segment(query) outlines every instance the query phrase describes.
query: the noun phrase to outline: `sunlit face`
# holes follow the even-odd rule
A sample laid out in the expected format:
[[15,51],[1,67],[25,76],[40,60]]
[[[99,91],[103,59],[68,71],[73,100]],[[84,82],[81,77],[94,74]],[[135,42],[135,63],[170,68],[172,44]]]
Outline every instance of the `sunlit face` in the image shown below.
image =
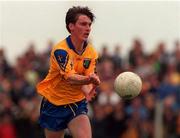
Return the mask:
[[71,31],[71,35],[76,38],[80,41],[84,41],[87,40],[91,30],[91,26],[92,22],[88,16],[84,15],[79,15],[79,16],[75,24],[70,23],[69,27]]

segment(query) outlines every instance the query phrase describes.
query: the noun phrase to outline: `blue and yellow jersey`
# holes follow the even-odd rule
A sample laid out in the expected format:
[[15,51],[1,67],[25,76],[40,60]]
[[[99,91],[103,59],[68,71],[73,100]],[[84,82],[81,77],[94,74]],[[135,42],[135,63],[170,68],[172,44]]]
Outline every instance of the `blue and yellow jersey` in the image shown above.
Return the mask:
[[81,100],[85,98],[85,97],[81,89],[81,85],[73,85],[69,84],[66,80],[69,75],[74,74],[85,75],[89,75],[90,73],[94,73],[98,56],[98,54],[90,43],[86,43],[84,46],[84,50],[82,54],[81,55],[76,52],[71,40],[70,36],[60,42],[55,46],[53,48],[51,52],[50,61],[50,68],[48,74],[44,80],[40,82],[37,86],[37,90],[39,94],[43,96],[47,99],[52,103],[56,105],[63,105],[76,102]]

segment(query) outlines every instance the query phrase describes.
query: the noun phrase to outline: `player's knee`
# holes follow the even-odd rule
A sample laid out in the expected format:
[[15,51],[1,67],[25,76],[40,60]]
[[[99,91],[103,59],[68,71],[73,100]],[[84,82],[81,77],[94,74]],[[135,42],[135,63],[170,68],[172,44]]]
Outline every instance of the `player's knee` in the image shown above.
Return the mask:
[[92,138],[91,133],[88,133],[84,131],[81,131],[79,134],[78,138]]

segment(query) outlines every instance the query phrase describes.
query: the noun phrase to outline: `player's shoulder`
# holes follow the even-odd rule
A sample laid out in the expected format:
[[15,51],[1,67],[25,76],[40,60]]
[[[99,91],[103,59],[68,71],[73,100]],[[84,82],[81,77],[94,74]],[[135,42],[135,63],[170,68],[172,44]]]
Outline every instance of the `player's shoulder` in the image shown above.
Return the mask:
[[93,45],[94,44],[88,43],[87,48],[87,50],[92,52],[96,53],[96,50]]
[[64,39],[60,41],[53,47],[53,51],[58,50],[56,49],[61,49],[66,50],[67,48],[67,46],[66,39]]
[[68,54],[69,52],[69,51],[66,41],[66,39],[60,41],[55,45],[54,45],[51,52],[51,56],[59,56],[59,55],[64,57],[68,57],[66,56],[70,54]]
[[93,45],[94,44],[88,43],[87,47],[86,48],[86,52],[93,55],[97,55],[98,54],[96,50]]

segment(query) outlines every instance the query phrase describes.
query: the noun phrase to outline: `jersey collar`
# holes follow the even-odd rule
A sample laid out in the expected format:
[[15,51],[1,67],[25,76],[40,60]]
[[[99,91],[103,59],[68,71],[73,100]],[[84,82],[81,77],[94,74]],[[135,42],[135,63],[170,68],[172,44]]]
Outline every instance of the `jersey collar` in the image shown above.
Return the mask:
[[71,40],[70,35],[66,38],[67,43],[69,48],[73,50],[73,51],[79,55],[82,55],[84,52],[86,48],[88,43],[87,42],[87,41],[84,42],[83,47],[82,53],[80,54],[75,50],[75,46],[73,44]]

